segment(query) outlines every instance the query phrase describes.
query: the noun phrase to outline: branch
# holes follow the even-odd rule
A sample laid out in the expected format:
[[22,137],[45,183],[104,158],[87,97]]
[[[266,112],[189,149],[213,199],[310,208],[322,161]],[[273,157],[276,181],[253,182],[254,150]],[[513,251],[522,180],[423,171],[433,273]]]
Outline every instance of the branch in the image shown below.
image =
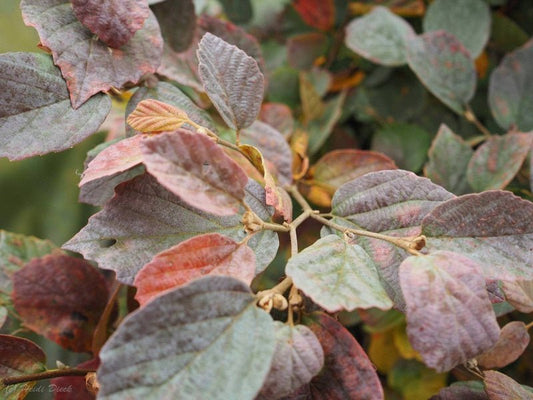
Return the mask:
[[30,382],[39,380],[48,379],[65,376],[84,376],[88,373],[95,372],[97,371],[94,369],[63,368],[58,369],[53,369],[38,373],[7,377],[0,380],[1,384],[6,386],[13,385],[26,382]]

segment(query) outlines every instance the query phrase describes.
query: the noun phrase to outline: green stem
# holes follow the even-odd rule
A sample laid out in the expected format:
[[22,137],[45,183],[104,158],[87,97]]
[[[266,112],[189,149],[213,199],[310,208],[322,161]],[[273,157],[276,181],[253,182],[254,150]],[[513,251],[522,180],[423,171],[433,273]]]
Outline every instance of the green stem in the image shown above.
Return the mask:
[[492,135],[490,131],[478,120],[472,109],[469,105],[466,105],[466,109],[464,113],[464,117],[470,122],[474,124],[483,135],[488,138]]
[[28,382],[65,376],[84,376],[88,373],[95,372],[97,371],[94,369],[63,368],[65,369],[56,369],[48,370],[43,372],[23,375],[16,376],[12,376],[4,378],[0,381],[5,386]]

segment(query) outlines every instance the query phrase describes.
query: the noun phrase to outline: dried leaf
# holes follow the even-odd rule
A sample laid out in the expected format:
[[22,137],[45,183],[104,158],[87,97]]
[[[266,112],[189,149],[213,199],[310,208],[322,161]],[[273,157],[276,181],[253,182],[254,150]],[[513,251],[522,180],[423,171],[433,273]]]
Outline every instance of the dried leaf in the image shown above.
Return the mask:
[[525,400],[529,400],[533,399],[533,392],[525,389],[525,388],[511,378],[497,371],[484,371],[484,377],[485,391],[487,392],[489,400],[513,400],[518,399]]
[[158,254],[140,270],[135,279],[134,284],[137,288],[136,297],[137,301],[143,306],[154,297],[164,292],[184,285],[193,280],[206,275],[226,275],[243,280],[248,286],[254,277],[256,269],[255,262],[255,255],[251,248],[244,243],[238,243],[228,237],[215,233],[209,233],[191,238]]
[[460,254],[447,251],[436,251],[426,255],[408,257],[400,266],[399,271],[401,288],[406,302],[407,334],[414,349],[421,355],[425,364],[439,372],[445,372],[487,350],[496,343],[500,330],[485,288],[485,280],[480,266],[474,261]]
[[502,368],[513,362],[520,357],[530,342],[530,338],[525,324],[520,321],[512,321],[504,326],[501,330],[498,340],[493,346],[482,354],[476,357],[479,365],[485,369],[498,368]]
[[506,300],[515,308],[520,311],[524,313],[529,313],[533,312],[533,280],[518,280],[516,281],[502,281],[502,288],[505,294]]
[[134,110],[129,115],[126,122],[134,129],[141,132],[157,132],[177,130],[188,121],[188,115],[183,111],[169,104],[153,99],[147,99],[139,102]]

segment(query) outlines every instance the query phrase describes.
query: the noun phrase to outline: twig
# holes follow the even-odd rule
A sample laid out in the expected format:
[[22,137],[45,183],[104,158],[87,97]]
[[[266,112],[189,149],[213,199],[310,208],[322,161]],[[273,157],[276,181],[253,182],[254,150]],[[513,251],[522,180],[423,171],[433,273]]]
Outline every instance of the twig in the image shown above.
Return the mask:
[[479,121],[473,111],[469,105],[466,105],[466,109],[464,113],[465,118],[470,122],[473,123],[484,136],[489,137],[492,135],[490,131]]
[[93,369],[63,368],[59,369],[55,369],[49,370],[43,372],[23,375],[13,376],[8,377],[4,378],[0,381],[5,386],[28,382],[65,376],[84,376],[88,373],[97,371]]

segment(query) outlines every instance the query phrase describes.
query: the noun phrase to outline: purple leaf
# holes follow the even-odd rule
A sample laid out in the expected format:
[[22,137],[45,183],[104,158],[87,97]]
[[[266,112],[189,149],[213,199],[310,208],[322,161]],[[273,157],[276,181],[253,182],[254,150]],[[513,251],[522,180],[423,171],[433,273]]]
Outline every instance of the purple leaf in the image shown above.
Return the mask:
[[520,357],[527,347],[530,341],[530,337],[525,324],[520,321],[512,321],[504,326],[500,331],[500,335],[496,343],[482,354],[476,357],[478,364],[485,369],[498,368],[502,368],[513,362]]

